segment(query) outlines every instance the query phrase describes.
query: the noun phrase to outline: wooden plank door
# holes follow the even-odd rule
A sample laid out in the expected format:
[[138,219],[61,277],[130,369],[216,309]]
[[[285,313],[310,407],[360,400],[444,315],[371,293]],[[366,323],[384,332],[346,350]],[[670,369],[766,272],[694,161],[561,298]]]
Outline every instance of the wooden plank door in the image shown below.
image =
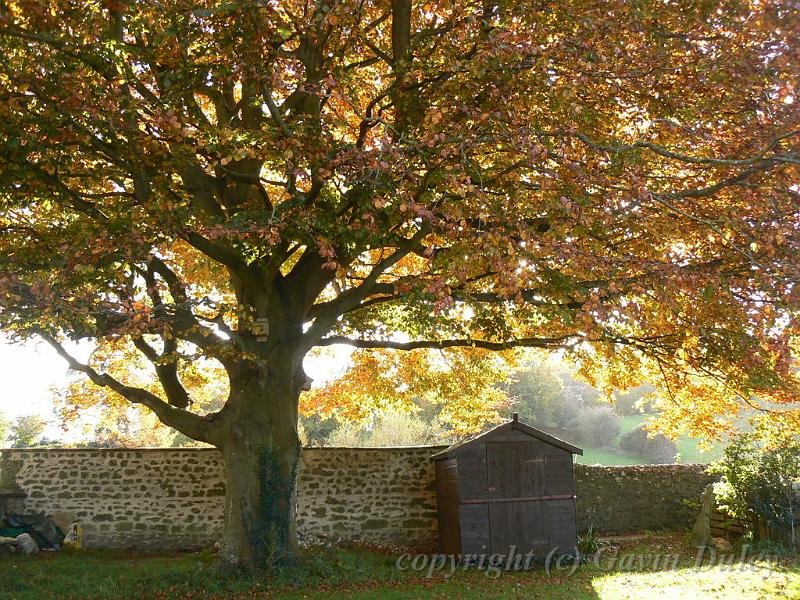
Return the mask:
[[577,550],[576,511],[574,499],[554,499],[545,502],[548,517],[547,524],[547,534],[551,548],[559,548],[558,553],[569,554],[574,554]]
[[513,546],[515,555],[524,555],[532,550],[537,558],[544,558],[550,546],[546,524],[547,520],[546,504],[540,501],[512,501],[508,502],[496,502],[489,505],[491,532],[490,545],[492,553],[508,556]]
[[490,538],[490,522],[489,507],[487,501],[487,463],[485,446],[478,445],[468,450],[458,457],[458,489],[460,520],[461,552],[465,555],[489,554]]
[[544,483],[544,465],[543,444],[537,440],[505,442],[487,442],[487,468],[489,500],[490,546],[492,553],[508,555],[513,545],[517,554],[524,554],[532,550],[539,556],[549,545],[546,524],[547,520],[546,505],[536,498],[542,495]]
[[519,442],[487,442],[487,460],[488,498],[493,499],[522,499],[541,495],[544,485],[544,465],[543,444],[537,440]]
[[548,517],[547,524],[547,533],[552,548],[559,547],[559,552],[568,553],[575,553],[577,544],[575,490],[572,454],[554,447],[549,447],[545,450],[544,475],[544,494],[550,498],[546,500]]

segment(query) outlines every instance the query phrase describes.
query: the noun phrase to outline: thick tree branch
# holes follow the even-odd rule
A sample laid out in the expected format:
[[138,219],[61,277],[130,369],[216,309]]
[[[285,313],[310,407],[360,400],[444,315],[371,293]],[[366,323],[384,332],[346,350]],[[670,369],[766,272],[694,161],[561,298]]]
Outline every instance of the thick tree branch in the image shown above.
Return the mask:
[[369,296],[374,293],[380,276],[414,250],[430,231],[430,223],[424,223],[420,229],[411,237],[400,243],[394,252],[376,264],[361,284],[344,292],[334,300],[314,306],[313,314],[315,318],[315,322],[307,333],[307,337],[312,340],[317,340],[325,334],[339,316],[351,310]]
[[556,349],[571,346],[570,341],[579,339],[578,334],[560,337],[550,338],[522,338],[500,342],[493,342],[484,340],[470,339],[434,340],[423,340],[407,342],[400,342],[389,340],[354,339],[341,336],[333,336],[321,339],[316,345],[325,346],[340,344],[365,349],[382,349],[411,350],[427,348],[434,349],[441,349],[459,347],[471,347],[499,351],[519,347],[530,347]]
[[160,421],[194,439],[207,442],[211,442],[211,430],[209,421],[200,416],[169,404],[147,390],[126,385],[106,373],[100,373],[90,366],[79,361],[67,352],[63,345],[49,334],[40,334],[54,349],[59,355],[67,361],[71,369],[81,372],[87,375],[92,382],[101,387],[108,387],[119,394],[132,403],[145,405],[156,414]]
[[187,232],[184,239],[197,250],[228,268],[243,284],[257,288],[261,286],[261,282],[255,269],[249,266],[243,259],[240,254],[229,248],[214,242],[195,232]]
[[430,231],[430,225],[426,223],[411,237],[400,243],[394,252],[377,263],[371,270],[369,274],[360,285],[345,292],[329,305],[334,311],[345,312],[373,293],[378,279],[389,269],[417,248],[425,237]]
[[[175,337],[191,343],[200,348],[207,354],[215,358],[228,369],[234,367],[230,354],[233,344],[228,340],[218,335],[209,327],[200,323],[197,316],[193,311],[183,283],[174,271],[158,256],[152,255],[149,260],[147,269],[138,269],[139,273],[143,276],[148,287],[148,292],[154,305],[156,316],[168,321]],[[166,283],[174,304],[165,304],[157,290],[157,282],[154,275],[159,275]],[[178,349],[174,339],[165,340],[164,355],[173,353]],[[224,323],[217,323],[220,328],[224,330]],[[230,330],[225,333],[231,335]]]
[[[176,358],[174,354],[174,341],[165,340],[164,352],[160,354],[142,338],[133,338],[134,344],[150,361],[153,365],[160,383],[166,394],[169,404],[181,409],[185,409],[192,403],[189,395],[180,380]],[[172,350],[169,346],[173,346]]]
[[800,131],[792,131],[774,139],[762,150],[753,156],[741,159],[706,157],[698,157],[674,151],[652,142],[640,141],[625,145],[612,145],[596,143],[583,133],[575,133],[576,137],[588,146],[600,150],[614,154],[628,152],[639,149],[647,149],[663,157],[691,164],[737,166],[749,166],[763,161],[786,162],[795,164],[799,156],[792,154],[767,156],[767,153],[778,145],[780,141],[800,135]]
[[405,134],[408,127],[410,108],[410,97],[415,91],[403,91],[401,88],[410,65],[411,57],[410,47],[411,41],[411,22],[412,0],[392,0],[392,67],[395,77],[395,81],[392,87],[392,101],[395,106],[395,117],[394,121],[395,137],[399,139]]

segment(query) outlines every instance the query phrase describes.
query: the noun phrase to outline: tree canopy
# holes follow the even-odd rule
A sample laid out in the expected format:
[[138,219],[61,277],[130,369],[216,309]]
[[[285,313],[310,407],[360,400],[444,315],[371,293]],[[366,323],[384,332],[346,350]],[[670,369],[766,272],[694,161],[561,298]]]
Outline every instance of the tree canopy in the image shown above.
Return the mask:
[[15,448],[36,446],[39,443],[47,425],[46,421],[40,416],[35,414],[18,416],[13,423],[8,428],[9,434],[8,436],[11,446]]
[[[797,413],[781,409],[798,396],[792,361],[798,302],[798,187],[797,14],[790,2],[570,1],[561,3],[381,0],[255,2],[18,0],[0,4],[0,327],[17,335],[43,337],[92,381],[152,410],[165,423],[238,457],[261,435],[284,460],[271,489],[294,490],[297,396],[307,383],[301,359],[313,347],[346,343],[361,349],[566,349],[582,362],[585,375],[602,387],[623,388],[657,376],[673,415],[701,431],[718,429],[717,416],[761,399],[777,406],[770,414],[798,425]],[[126,384],[94,360],[85,365],[69,355],[64,339],[131,344],[150,362],[160,390]],[[223,409],[201,417],[180,376],[197,357],[218,360],[229,376],[231,393]],[[271,512],[262,525],[279,547],[292,535]],[[257,546],[250,555],[263,558],[275,550]]]

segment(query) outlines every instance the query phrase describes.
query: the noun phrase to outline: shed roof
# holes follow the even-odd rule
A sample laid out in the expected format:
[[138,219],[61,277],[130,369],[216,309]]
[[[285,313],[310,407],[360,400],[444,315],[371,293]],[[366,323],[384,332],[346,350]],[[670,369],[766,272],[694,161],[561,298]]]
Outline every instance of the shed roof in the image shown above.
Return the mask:
[[498,433],[511,429],[519,431],[552,445],[563,449],[574,454],[583,455],[583,450],[556,437],[519,421],[515,412],[512,419],[506,422],[477,435],[459,442],[432,456],[433,461],[448,458],[453,458],[474,445],[486,441]]

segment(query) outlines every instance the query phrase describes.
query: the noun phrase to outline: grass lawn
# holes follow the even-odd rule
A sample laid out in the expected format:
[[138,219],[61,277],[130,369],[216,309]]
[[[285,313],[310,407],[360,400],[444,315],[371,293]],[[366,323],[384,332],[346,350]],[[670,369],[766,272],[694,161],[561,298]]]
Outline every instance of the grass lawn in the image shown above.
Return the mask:
[[[621,465],[646,464],[652,461],[644,457],[632,454],[619,449],[619,438],[643,424],[645,420],[645,415],[628,415],[619,417],[620,431],[619,437],[611,443],[610,447],[601,448],[578,444],[584,451],[584,456],[577,456],[577,462],[583,464]],[[676,441],[681,463],[708,463],[718,459],[722,456],[723,445],[716,445],[708,451],[701,451],[697,446],[697,440],[686,435],[682,435]]]
[[624,415],[619,418],[620,428],[620,437],[632,431],[642,424],[643,424],[645,417],[644,415]]
[[508,599],[527,598],[604,599],[737,598],[800,598],[800,562],[785,559],[766,569],[767,563],[733,562],[724,565],[696,567],[694,550],[686,546],[684,535],[654,536],[606,549],[598,562],[581,565],[573,572],[553,568],[549,574],[541,567],[528,572],[502,572],[494,579],[485,572],[456,570],[450,578],[438,572],[428,579],[425,572],[396,569],[397,555],[365,548],[317,548],[309,552],[303,566],[268,577],[222,580],[207,569],[213,557],[210,553],[149,555],[128,552],[70,551],[27,557],[12,555],[0,557],[0,597],[6,600],[141,598],[146,599],[233,599],[256,598],[356,600],[361,599]]
[[599,448],[585,445],[582,446],[584,453],[576,457],[576,461],[581,464],[586,464],[590,465],[597,464],[609,466],[612,465],[628,465],[645,464],[649,461],[645,458],[630,454],[624,453],[621,451],[609,448]]
[[702,451],[697,448],[696,440],[685,435],[683,435],[677,438],[676,443],[680,457],[681,463],[708,463],[722,458],[724,446],[719,444],[714,445],[709,451]]

